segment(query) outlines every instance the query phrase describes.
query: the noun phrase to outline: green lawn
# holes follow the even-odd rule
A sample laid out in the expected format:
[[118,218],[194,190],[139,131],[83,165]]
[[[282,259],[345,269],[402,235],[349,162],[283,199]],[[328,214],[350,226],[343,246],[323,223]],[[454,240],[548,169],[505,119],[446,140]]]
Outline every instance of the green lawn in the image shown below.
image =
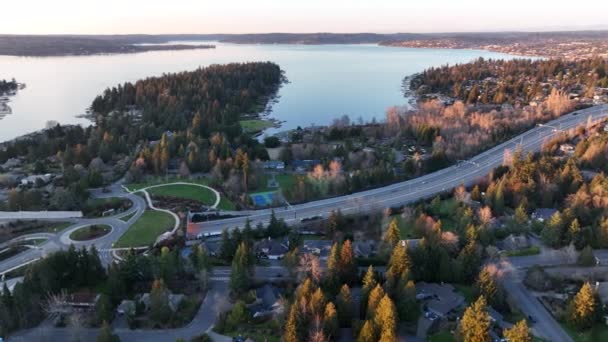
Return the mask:
[[397,221],[400,232],[400,235],[401,239],[413,239],[417,238],[414,233],[413,228],[413,224],[412,224],[408,222],[407,222],[400,214],[396,215],[389,216],[384,225],[384,230],[386,230],[386,228],[390,222],[394,219],[398,220]]
[[216,197],[215,193],[208,189],[196,186],[190,185],[168,185],[149,189],[146,191],[152,195],[171,197],[187,199],[198,201],[206,205],[212,205],[216,202]]
[[569,326],[569,325],[561,323],[561,324],[564,329],[572,338],[576,342],[589,342],[604,341],[608,341],[608,327],[604,324],[596,324],[593,329],[588,330],[583,332],[579,332]]
[[240,124],[242,128],[245,132],[253,133],[260,132],[268,128],[270,128],[274,126],[273,122],[269,120],[254,119],[252,120],[244,120],[240,121]]
[[452,342],[456,341],[456,340],[453,335],[449,332],[440,332],[429,336],[428,337],[428,341],[431,342]]
[[138,212],[136,211],[132,213],[125,216],[120,217],[120,221],[121,220],[125,222],[127,222]]
[[147,187],[154,185],[164,184],[178,182],[183,182],[199,184],[204,185],[209,185],[209,180],[205,178],[191,179],[187,179],[172,177],[167,178],[165,177],[158,177],[154,178],[148,178],[145,182],[139,183],[132,183],[125,186],[131,191],[135,191]]
[[509,257],[526,256],[540,254],[540,248],[537,246],[532,246],[527,248],[518,250],[509,251],[504,254]]
[[477,298],[475,294],[475,290],[473,286],[472,285],[454,284],[453,284],[456,289],[463,294],[467,303],[473,303]]
[[73,240],[78,241],[86,241],[95,239],[106,235],[110,232],[112,228],[107,225],[90,225],[92,226],[87,226],[76,230],[71,233],[69,237]]
[[269,192],[276,191],[280,189],[289,189],[294,187],[296,179],[296,175],[287,174],[283,175],[275,175],[275,178],[279,186],[278,188],[273,188],[267,187],[268,180],[272,177],[270,175],[266,175],[262,178],[260,186],[252,192],[248,193],[250,194],[262,192]]
[[114,247],[120,248],[129,247],[134,247],[147,246],[152,244],[156,241],[157,237],[163,233],[172,229],[175,223],[173,217],[167,213],[155,211],[146,211],[129,229],[115,244]]

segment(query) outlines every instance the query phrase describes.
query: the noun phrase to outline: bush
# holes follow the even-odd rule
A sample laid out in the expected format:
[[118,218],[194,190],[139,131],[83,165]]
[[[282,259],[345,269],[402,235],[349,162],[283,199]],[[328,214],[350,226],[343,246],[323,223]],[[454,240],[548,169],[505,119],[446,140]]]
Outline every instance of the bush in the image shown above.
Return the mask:
[[281,144],[279,138],[274,136],[272,136],[264,138],[264,143],[265,147],[270,148],[275,148],[280,146]]

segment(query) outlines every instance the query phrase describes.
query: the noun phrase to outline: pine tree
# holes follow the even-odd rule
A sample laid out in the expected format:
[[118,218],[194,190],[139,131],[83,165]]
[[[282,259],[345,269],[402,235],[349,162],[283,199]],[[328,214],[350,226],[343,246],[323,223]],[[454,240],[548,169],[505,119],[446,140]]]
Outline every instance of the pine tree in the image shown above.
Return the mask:
[[321,288],[317,288],[310,299],[310,305],[311,311],[313,315],[322,315],[324,309],[326,304],[326,300]]
[[504,336],[508,341],[519,342],[531,342],[533,340],[526,322],[526,320],[522,320],[510,328],[503,331]]
[[335,305],[330,301],[325,307],[323,318],[323,330],[325,335],[329,338],[335,339],[337,336],[339,331],[338,314]]
[[488,342],[492,341],[490,334],[490,327],[491,325],[490,316],[486,310],[486,301],[484,297],[480,296],[475,303],[467,307],[460,322],[459,332],[464,342]]
[[350,240],[346,240],[340,249],[340,278],[341,282],[352,283],[357,275],[357,266],[354,260],[354,254]]
[[243,293],[250,287],[251,283],[250,274],[251,258],[250,254],[249,249],[246,244],[242,242],[237,249],[236,253],[232,262],[230,283],[230,287],[233,292],[238,295]]
[[378,305],[377,309],[374,316],[374,323],[376,327],[380,332],[380,337],[379,341],[392,342],[396,341],[397,316],[396,311],[395,305],[388,295],[385,294]]
[[594,266],[596,263],[595,254],[594,256],[593,250],[590,246],[586,246],[581,252],[579,255],[577,263],[581,266],[587,267]]
[[341,283],[340,279],[342,273],[340,269],[340,248],[338,244],[334,243],[330,251],[327,261],[327,271],[325,279],[326,288],[327,288],[329,292],[334,294],[337,292],[339,284]]
[[367,270],[364,276],[362,281],[362,285],[360,301],[360,312],[365,313],[367,310],[367,305],[369,296],[372,290],[376,287],[377,283],[375,273],[371,264]]
[[377,308],[380,302],[385,295],[385,291],[383,289],[380,285],[381,284],[377,284],[375,288],[370,292],[367,305],[367,312],[366,317],[369,318],[373,318],[375,314]]
[[359,333],[359,335],[357,339],[357,342],[377,342],[377,336],[373,322],[370,320],[366,320],[361,329]]
[[285,324],[285,328],[283,336],[283,342],[296,342],[300,341],[298,334],[298,321],[299,317],[297,310],[297,305],[293,304],[290,308],[286,323]]
[[579,291],[570,303],[568,311],[569,320],[577,329],[582,330],[589,328],[593,325],[597,308],[597,304],[595,294],[590,284],[586,282]]
[[491,305],[496,305],[498,302],[499,291],[494,276],[490,273],[488,268],[484,267],[479,274],[476,283],[476,289],[479,295],[483,296],[487,301]]
[[392,247],[394,248],[395,245],[399,243],[400,239],[400,231],[398,225],[397,219],[392,219],[389,224],[385,233],[384,237],[384,241]]
[[97,337],[97,342],[120,342],[120,338],[117,335],[113,334],[112,330],[108,323],[104,321]]
[[345,327],[350,326],[353,315],[353,304],[350,289],[346,283],[341,288],[336,300],[338,315],[340,326]]
[[407,249],[407,247],[400,244],[397,244],[394,248],[391,256],[389,261],[388,268],[386,274],[386,285],[389,290],[392,290],[397,284],[401,276],[405,273],[409,273],[411,264]]
[[167,323],[171,316],[171,310],[169,306],[168,291],[162,279],[154,280],[150,294],[150,315],[153,321],[163,324]]

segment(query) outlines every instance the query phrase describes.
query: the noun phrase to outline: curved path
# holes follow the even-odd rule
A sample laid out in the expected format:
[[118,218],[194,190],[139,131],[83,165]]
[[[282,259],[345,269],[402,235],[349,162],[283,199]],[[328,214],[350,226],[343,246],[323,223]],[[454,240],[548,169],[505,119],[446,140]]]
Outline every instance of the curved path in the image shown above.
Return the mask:
[[[209,207],[213,208],[217,208],[220,202],[221,198],[221,194],[216,190],[208,186],[200,184],[188,182],[173,182],[171,183],[166,183],[148,186],[146,187],[131,191],[127,188],[123,186],[124,189],[130,193],[135,193],[140,191],[145,192],[150,189],[163,187],[167,186],[178,185],[182,185],[199,187],[213,192],[216,197],[214,204]],[[150,200],[148,204],[151,204]]]

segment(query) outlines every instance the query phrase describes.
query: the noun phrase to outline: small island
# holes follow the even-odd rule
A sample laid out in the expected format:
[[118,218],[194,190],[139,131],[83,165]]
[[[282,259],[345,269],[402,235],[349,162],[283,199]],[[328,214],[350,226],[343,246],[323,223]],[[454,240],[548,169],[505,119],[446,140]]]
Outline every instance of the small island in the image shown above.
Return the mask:
[[0,118],[1,120],[4,116],[12,113],[12,109],[8,105],[9,97],[15,95],[19,89],[23,89],[26,85],[18,83],[14,78],[9,81],[4,79],[0,81]]

